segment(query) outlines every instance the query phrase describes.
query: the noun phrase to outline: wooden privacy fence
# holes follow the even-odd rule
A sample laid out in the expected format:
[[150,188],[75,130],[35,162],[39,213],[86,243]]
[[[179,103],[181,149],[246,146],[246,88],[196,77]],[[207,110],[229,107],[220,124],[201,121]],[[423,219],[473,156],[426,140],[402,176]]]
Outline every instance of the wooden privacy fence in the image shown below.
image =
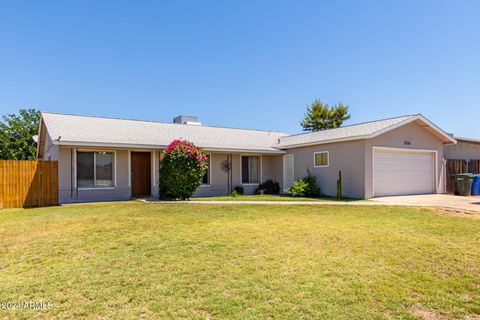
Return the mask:
[[454,185],[453,174],[468,173],[480,174],[480,160],[447,160],[446,168],[447,180],[447,193],[453,193],[454,189]]
[[42,207],[47,206],[58,205],[58,161],[27,161],[5,160],[0,160],[0,208]]
[[470,160],[468,164],[469,170],[468,168],[469,173],[480,174],[480,160]]

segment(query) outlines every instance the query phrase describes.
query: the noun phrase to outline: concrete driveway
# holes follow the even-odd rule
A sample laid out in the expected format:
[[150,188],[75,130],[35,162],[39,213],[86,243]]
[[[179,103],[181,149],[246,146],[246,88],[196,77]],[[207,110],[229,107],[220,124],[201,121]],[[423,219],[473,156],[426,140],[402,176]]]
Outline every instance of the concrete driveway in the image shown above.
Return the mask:
[[440,194],[432,194],[428,195],[399,196],[391,197],[384,197],[371,199],[373,201],[387,205],[400,205],[423,206],[429,206],[440,207],[459,210],[463,211],[476,212],[480,213],[480,197],[465,197]]

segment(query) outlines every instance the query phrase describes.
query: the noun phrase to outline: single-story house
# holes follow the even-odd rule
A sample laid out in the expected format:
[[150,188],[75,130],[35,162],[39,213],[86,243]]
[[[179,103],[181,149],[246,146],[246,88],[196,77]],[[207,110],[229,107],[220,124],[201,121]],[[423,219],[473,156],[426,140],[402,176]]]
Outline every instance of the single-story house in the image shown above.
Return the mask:
[[290,135],[281,132],[218,127],[201,125],[195,117],[180,116],[170,123],[71,115],[42,112],[38,143],[38,159],[59,161],[59,199],[61,203],[108,200],[122,200],[134,197],[158,197],[160,151],[175,139],[186,139],[203,148],[209,156],[209,169],[202,186],[195,192],[194,196],[228,195],[235,186],[243,186],[247,194],[252,194],[260,183],[269,179],[278,181],[283,191],[309,172],[316,177],[318,185],[326,196],[335,196],[338,173],[342,171],[343,195],[354,198],[368,198],[392,195],[443,193],[445,189],[444,147],[457,141],[420,114],[386,119],[315,132]]

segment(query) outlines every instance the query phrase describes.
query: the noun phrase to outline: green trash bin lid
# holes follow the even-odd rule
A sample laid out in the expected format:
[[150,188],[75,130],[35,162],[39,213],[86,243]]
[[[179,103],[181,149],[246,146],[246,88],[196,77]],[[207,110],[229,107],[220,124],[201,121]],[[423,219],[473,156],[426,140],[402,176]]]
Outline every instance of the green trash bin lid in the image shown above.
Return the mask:
[[464,173],[460,174],[455,174],[453,175],[455,179],[460,178],[466,179],[464,178],[474,179],[477,175],[478,174],[467,173]]

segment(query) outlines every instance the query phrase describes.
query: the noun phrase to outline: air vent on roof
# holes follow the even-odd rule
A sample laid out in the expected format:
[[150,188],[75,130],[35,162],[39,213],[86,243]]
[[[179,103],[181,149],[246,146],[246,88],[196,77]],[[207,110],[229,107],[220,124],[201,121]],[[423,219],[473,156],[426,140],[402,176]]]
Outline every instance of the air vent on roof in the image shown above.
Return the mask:
[[198,118],[195,116],[191,116],[179,115],[173,119],[173,123],[178,124],[197,125],[202,125],[200,124],[202,123],[198,122]]

